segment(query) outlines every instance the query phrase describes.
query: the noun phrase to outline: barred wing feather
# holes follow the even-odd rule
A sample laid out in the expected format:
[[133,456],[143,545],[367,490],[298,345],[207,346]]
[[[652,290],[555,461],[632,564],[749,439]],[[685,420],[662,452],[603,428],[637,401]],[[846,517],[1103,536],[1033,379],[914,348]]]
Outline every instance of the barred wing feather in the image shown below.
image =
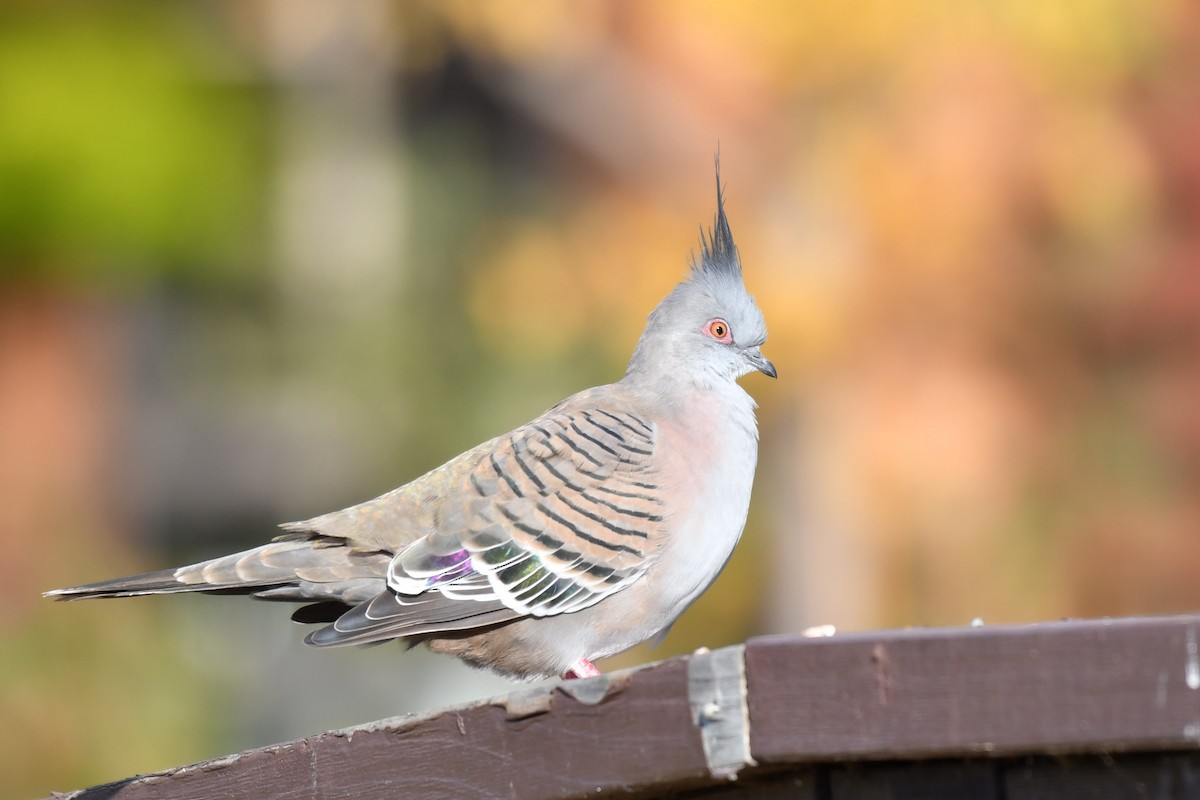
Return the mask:
[[655,459],[655,427],[636,415],[599,408],[555,412],[496,440],[465,477],[461,501],[444,510],[438,530],[405,548],[390,564],[387,576],[389,591],[360,606],[312,638],[314,643],[343,643],[427,632],[441,623],[459,629],[471,626],[472,617],[486,624],[524,616],[547,616],[583,610],[638,580],[652,560],[664,520]]
[[642,575],[657,543],[663,517],[654,466],[654,429],[638,417],[597,408],[559,414],[524,427],[480,463],[470,478],[472,495],[468,526],[462,539],[475,571],[486,576],[493,595],[521,614],[544,616],[581,610],[630,584]]

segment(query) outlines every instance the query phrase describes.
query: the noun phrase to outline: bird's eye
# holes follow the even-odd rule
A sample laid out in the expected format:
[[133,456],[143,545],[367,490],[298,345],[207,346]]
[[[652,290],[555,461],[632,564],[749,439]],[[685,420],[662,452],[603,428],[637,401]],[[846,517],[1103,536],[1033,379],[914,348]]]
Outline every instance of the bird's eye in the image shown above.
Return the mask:
[[719,318],[708,321],[702,330],[708,336],[718,342],[724,344],[728,344],[732,342],[732,336],[730,328],[727,322]]

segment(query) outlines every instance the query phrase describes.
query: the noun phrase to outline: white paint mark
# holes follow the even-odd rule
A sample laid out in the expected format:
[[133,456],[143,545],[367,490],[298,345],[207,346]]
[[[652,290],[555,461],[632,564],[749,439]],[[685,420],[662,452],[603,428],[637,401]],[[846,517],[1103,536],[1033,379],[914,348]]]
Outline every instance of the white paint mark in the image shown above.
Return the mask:
[[1200,742],[1200,723],[1193,722],[1185,725],[1182,732],[1183,737],[1193,741]]
[[1186,643],[1185,682],[1189,689],[1194,690],[1200,689],[1200,658],[1195,631],[1192,627],[1187,630]]
[[1166,707],[1167,698],[1168,680],[1168,671],[1164,670],[1158,674],[1155,702],[1158,709],[1162,709]]

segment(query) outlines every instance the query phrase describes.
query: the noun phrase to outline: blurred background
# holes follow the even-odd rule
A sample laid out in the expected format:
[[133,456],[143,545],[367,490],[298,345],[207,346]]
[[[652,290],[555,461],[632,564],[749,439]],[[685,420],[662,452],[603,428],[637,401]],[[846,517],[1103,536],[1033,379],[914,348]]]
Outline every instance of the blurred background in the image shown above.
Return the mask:
[[233,598],[165,598],[65,605],[42,600],[40,591],[206,558],[266,541],[274,526],[370,498],[533,416],[575,390],[619,378],[647,313],[681,276],[714,207],[712,159],[719,142],[729,214],[750,287],[766,314],[780,380],[743,379],[760,404],[761,463],[747,532],[727,571],[663,642],[600,665],[607,669],[827,622],[846,630],[1191,611],[1200,605],[1200,11],[1182,0],[820,3],[222,0],[220,2],[6,2],[0,14],[0,774],[11,797],[43,795],[385,717],[500,693],[509,685],[419,650],[307,650],[285,607]]

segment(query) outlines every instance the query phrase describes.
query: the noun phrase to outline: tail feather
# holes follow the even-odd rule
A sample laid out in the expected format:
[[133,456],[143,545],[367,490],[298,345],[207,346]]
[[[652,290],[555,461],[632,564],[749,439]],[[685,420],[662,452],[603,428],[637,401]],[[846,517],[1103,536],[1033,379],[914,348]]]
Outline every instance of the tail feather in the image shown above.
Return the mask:
[[364,552],[345,546],[338,540],[289,537],[253,549],[174,569],[168,569],[46,592],[44,596],[60,600],[69,600],[193,592],[227,594],[264,594],[268,599],[307,600],[339,600],[352,604],[371,597],[383,588],[389,554],[377,551]]
[[64,601],[112,597],[120,597],[191,592],[250,593],[278,583],[260,584],[235,583],[231,584],[185,583],[176,578],[178,570],[164,569],[136,575],[44,592],[42,596]]

